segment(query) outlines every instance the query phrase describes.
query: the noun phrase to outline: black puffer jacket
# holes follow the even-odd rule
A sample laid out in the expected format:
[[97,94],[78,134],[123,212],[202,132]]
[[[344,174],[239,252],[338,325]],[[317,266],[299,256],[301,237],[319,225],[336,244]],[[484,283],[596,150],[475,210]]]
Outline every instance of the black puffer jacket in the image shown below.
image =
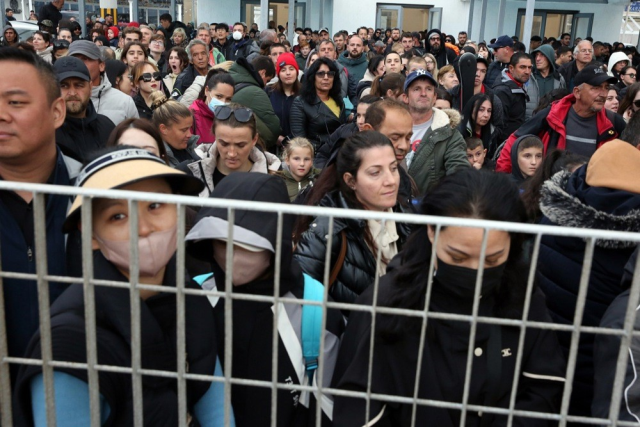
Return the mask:
[[[541,191],[541,209],[544,216],[540,224],[589,229],[640,232],[640,195],[620,190],[589,186],[586,181],[588,165],[585,165],[573,173],[561,172],[545,183]],[[544,236],[541,242],[537,273],[540,287],[547,297],[547,304],[554,322],[567,325],[573,322],[586,245],[585,240],[560,236]],[[605,312],[614,299],[625,290],[621,284],[625,264],[635,249],[635,243],[607,240],[598,240],[595,247],[582,324],[586,326],[598,326]],[[593,392],[594,371],[593,362],[594,334],[581,334],[572,397],[571,414],[589,415]],[[570,333],[557,333],[563,350],[568,354],[571,341]]]
[[298,96],[294,101],[290,113],[290,124],[291,132],[294,137],[304,137],[309,139],[314,145],[316,151],[326,143],[330,142],[331,134],[343,124],[346,123],[346,112],[342,103],[339,117],[337,117],[317,96],[312,104],[304,101],[302,97]]
[[[367,221],[354,219],[335,218],[333,230],[331,268],[335,265],[341,248],[341,232],[345,230],[347,241],[347,247],[345,259],[336,281],[331,288],[330,294],[336,302],[353,303],[357,297],[374,282],[376,271],[376,260],[374,255],[364,239]],[[301,239],[298,244],[294,256],[305,272],[317,280],[322,281],[324,276],[326,245],[329,225],[329,217],[317,217],[311,224],[308,230],[302,234]],[[336,190],[326,195],[321,201],[320,206],[349,209],[348,205],[340,192]],[[411,231],[411,225],[402,223],[395,223],[399,239],[397,243],[399,252]],[[400,213],[406,211],[399,204],[393,210]]]

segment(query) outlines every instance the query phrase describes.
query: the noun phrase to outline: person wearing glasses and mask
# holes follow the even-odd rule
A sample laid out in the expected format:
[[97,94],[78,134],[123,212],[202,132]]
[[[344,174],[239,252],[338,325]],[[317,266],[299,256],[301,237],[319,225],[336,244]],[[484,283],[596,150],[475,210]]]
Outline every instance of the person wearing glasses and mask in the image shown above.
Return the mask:
[[322,57],[316,60],[306,73],[300,95],[295,99],[291,108],[290,119],[291,132],[293,137],[304,137],[310,140],[314,146],[315,152],[319,150],[321,146],[329,141],[332,133],[339,127],[346,122],[346,113],[341,95],[341,80],[338,74],[338,69],[334,61],[328,58]]
[[280,169],[281,161],[273,154],[260,150],[256,145],[259,137],[255,113],[250,109],[234,102],[224,105],[219,105],[214,108],[214,114],[215,118],[212,130],[216,139],[213,144],[202,144],[197,148],[197,152],[200,157],[196,161],[179,164],[178,168],[198,178],[206,185],[200,195],[202,197],[208,197],[216,186],[228,175],[237,172],[244,172],[267,173],[273,174]]
[[136,63],[131,72],[134,89],[137,93],[133,98],[138,111],[139,117],[151,120],[153,116],[151,94],[162,89],[162,76],[157,67],[146,60],[145,62]]
[[[497,161],[496,171],[500,172],[511,173],[512,168],[511,159],[511,150],[515,141],[523,135],[536,135],[543,141],[545,153],[550,149],[566,150],[578,155],[590,158],[601,147],[606,143],[618,137],[624,129],[626,124],[623,117],[604,108],[610,84],[616,83],[616,78],[608,75],[603,69],[596,65],[587,65],[576,75],[574,80],[575,86],[570,94],[537,113],[517,130],[511,134],[504,145]],[[620,108],[621,112],[624,105],[624,101]]]

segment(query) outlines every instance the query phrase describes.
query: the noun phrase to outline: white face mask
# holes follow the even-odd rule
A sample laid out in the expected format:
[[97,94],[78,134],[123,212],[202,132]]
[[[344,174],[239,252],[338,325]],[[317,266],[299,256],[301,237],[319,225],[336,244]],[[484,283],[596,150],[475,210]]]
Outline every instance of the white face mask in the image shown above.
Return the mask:
[[242,33],[239,31],[234,31],[232,37],[233,35],[233,39],[237,41],[241,40],[243,37],[242,38]]
[[[232,282],[234,286],[238,286],[247,284],[261,277],[270,266],[272,252],[265,250],[255,252],[247,250],[238,246],[234,246],[232,268]],[[215,260],[224,272],[226,268],[226,244],[214,244],[213,254]]]

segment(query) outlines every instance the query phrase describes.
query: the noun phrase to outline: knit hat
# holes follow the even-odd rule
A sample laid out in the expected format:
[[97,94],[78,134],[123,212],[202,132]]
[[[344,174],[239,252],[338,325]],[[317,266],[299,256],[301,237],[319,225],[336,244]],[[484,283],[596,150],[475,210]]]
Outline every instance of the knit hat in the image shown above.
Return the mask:
[[134,22],[131,22],[126,26],[130,27],[134,27],[139,28],[140,26],[141,25],[137,22],[133,21]]
[[296,70],[297,75],[299,72],[299,67],[296,60],[294,55],[290,52],[286,52],[279,55],[277,60],[276,69],[276,75],[279,75],[281,70],[284,66],[289,65],[293,66]]
[[640,170],[640,150],[632,145],[619,139],[615,139],[606,143],[594,153],[589,162],[587,168],[586,183],[592,187],[600,187],[631,192],[631,193],[640,194],[640,183],[637,178],[638,170]]

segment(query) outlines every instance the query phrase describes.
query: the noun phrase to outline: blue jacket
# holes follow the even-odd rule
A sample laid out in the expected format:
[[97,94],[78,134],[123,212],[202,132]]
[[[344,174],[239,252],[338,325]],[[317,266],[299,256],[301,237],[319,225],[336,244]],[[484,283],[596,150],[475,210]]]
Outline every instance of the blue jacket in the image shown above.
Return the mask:
[[[39,317],[37,285],[35,280],[8,279],[3,279],[3,287],[9,355],[22,357],[31,338],[39,327]],[[1,258],[3,271],[36,274],[36,262],[35,247],[29,247],[18,225],[5,204],[0,201],[0,244],[2,249]],[[48,195],[46,199],[46,242],[48,275],[66,275],[65,247],[66,241],[62,228],[71,199],[63,195]],[[80,163],[63,155],[59,149],[53,175],[52,185],[72,185],[81,167]],[[49,283],[50,304],[66,289],[67,285],[60,283]],[[11,365],[13,373],[17,372],[18,365]]]

